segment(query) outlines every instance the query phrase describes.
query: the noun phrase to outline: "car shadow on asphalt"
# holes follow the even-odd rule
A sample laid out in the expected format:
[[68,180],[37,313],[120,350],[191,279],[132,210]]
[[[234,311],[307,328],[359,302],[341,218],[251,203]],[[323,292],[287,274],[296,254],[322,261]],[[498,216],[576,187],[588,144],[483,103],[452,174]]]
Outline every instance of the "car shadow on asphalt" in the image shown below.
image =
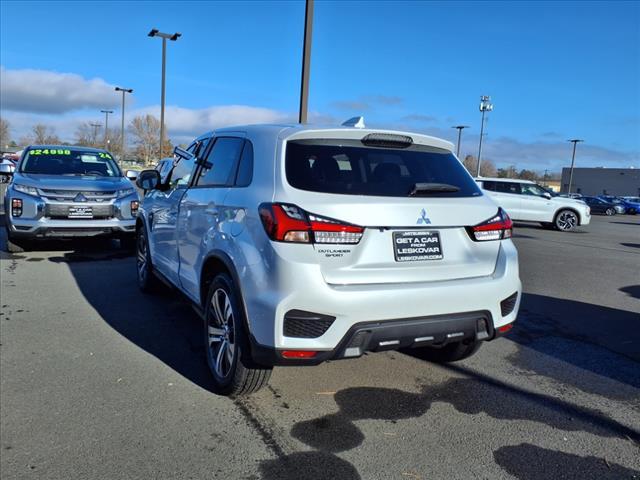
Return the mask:
[[94,261],[88,261],[84,258],[75,262],[72,257],[54,257],[49,259],[54,262],[66,262],[79,288],[84,296],[105,322],[125,338],[152,355],[195,384],[209,391],[214,391],[205,356],[203,323],[184,297],[176,291],[162,285],[155,294],[143,294],[138,290],[135,259],[131,257],[122,259],[110,259],[107,252],[105,256]]
[[[507,337],[522,346],[508,358],[517,367],[542,374],[585,391],[611,398],[628,398],[636,395],[640,385],[640,313],[570,300],[525,293],[522,299],[520,310],[514,329]],[[557,362],[549,362],[546,356],[577,368],[623,384],[631,388],[612,389],[610,384],[605,381],[599,382],[597,377],[575,375],[571,369],[557,368]]]

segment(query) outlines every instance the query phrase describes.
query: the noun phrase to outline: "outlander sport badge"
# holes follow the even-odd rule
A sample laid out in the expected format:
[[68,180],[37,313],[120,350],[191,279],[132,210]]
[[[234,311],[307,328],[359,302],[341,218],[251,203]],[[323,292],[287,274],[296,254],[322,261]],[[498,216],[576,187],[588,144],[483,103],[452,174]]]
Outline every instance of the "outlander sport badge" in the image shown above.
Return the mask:
[[418,218],[417,223],[418,225],[423,224],[431,224],[431,223],[430,219],[426,216],[426,210],[423,208],[421,212],[421,216]]

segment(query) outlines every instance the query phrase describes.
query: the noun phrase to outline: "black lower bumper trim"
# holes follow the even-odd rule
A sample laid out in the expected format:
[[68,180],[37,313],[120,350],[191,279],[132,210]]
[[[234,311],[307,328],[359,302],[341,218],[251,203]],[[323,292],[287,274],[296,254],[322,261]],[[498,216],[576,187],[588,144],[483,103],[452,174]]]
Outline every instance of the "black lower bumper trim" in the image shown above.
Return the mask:
[[252,338],[252,357],[257,363],[265,365],[315,365],[330,360],[358,357],[368,351],[396,350],[402,348],[409,348],[432,345],[439,346],[464,340],[490,340],[496,336],[490,311],[469,312],[425,317],[359,323],[352,326],[335,349],[328,351],[319,351],[315,357],[306,359],[293,359],[283,358],[280,351],[274,348],[260,345]]

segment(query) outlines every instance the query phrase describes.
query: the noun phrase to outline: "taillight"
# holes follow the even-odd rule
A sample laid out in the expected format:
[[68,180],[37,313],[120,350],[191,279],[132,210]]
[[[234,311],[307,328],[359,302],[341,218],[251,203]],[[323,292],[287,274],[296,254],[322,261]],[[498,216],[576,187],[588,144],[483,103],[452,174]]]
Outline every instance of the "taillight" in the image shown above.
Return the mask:
[[22,199],[15,199],[15,198],[11,200],[12,217],[19,217],[22,215],[23,207]]
[[294,205],[273,203],[262,203],[259,208],[259,213],[266,232],[271,240],[278,241],[296,243],[352,244],[358,244],[364,231],[363,227],[352,225],[333,219],[309,213]]
[[484,241],[499,240],[511,238],[512,234],[512,229],[513,223],[505,211],[501,208],[499,208],[498,213],[493,217],[475,226],[467,228],[469,234],[474,241]]

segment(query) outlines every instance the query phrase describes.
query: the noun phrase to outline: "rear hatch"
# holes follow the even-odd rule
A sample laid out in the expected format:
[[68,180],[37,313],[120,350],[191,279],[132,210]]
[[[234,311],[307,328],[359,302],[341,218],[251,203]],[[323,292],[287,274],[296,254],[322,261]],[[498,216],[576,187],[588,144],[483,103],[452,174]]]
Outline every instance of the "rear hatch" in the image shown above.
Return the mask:
[[335,222],[364,227],[358,243],[351,237],[348,243],[332,237],[327,243],[314,242],[315,258],[327,283],[345,285],[442,281],[492,275],[499,252],[499,241],[473,241],[467,229],[494,217],[499,208],[482,193],[472,178],[450,150],[412,142],[411,138],[390,140],[378,133],[375,141],[349,140],[303,139],[286,142],[284,178],[288,197],[312,218],[318,217],[321,222]]

